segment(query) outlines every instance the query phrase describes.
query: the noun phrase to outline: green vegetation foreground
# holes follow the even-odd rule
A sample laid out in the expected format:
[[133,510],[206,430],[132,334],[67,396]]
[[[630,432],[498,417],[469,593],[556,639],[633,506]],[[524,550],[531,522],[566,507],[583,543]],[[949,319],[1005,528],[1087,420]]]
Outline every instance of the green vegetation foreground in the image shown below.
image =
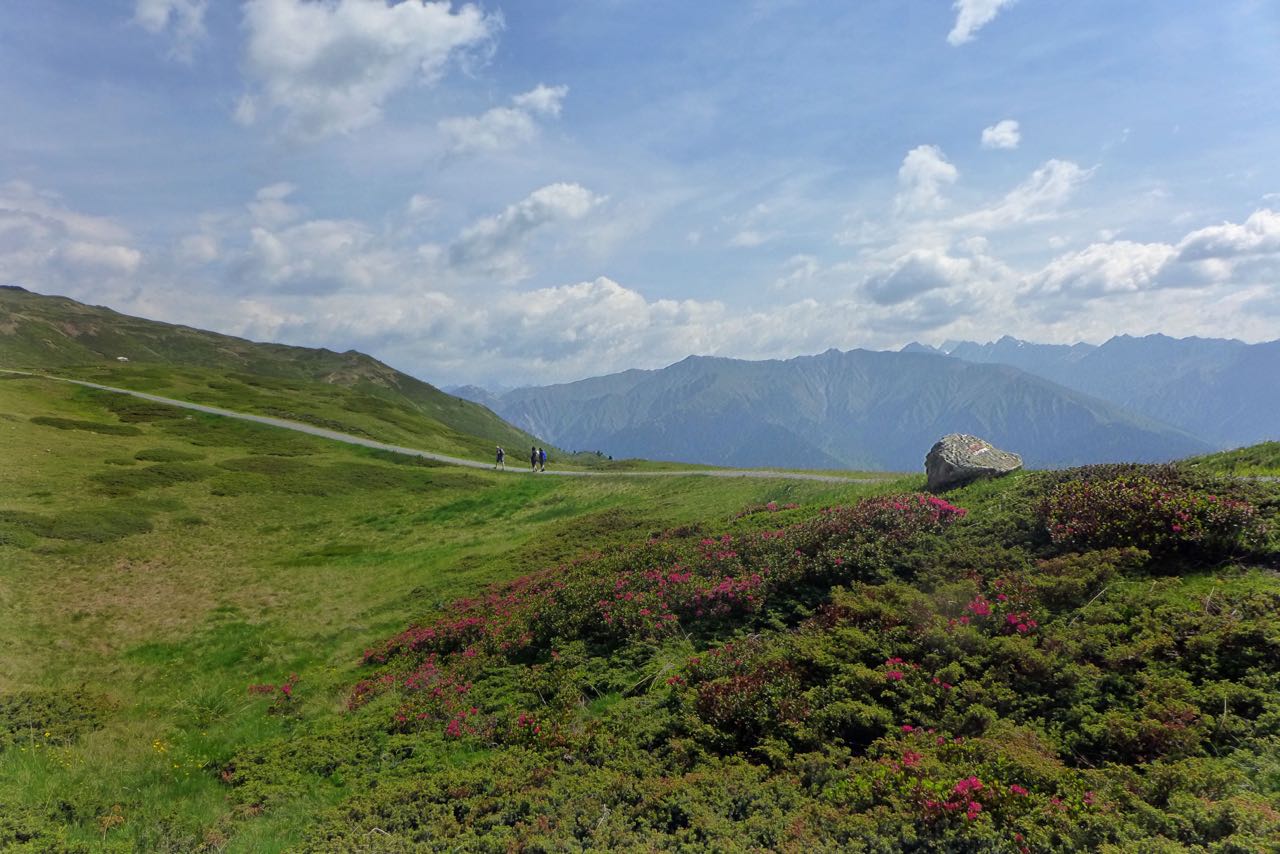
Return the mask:
[[[333,776],[295,791],[290,802],[266,812],[230,801],[223,773],[238,751],[294,732],[302,715],[310,725],[345,716],[340,699],[359,674],[362,648],[450,601],[529,570],[704,518],[725,518],[748,503],[845,500],[868,487],[770,480],[538,478],[454,468],[31,377],[0,378],[0,842],[0,851],[276,851],[295,847],[318,811],[350,794]],[[301,676],[290,715],[267,714],[270,700],[248,686],[284,682],[293,671]],[[306,401],[275,385],[277,404],[306,412]]]
[[[290,457],[266,449],[256,427],[177,417],[27,380],[3,383],[18,414],[4,424],[36,460],[41,440],[58,434],[81,451],[4,485],[18,507],[0,518],[17,570],[7,569],[5,737],[0,763],[0,842],[30,850],[569,850],[623,848],[703,850],[1261,851],[1280,841],[1280,593],[1274,484],[1219,480],[1184,469],[1125,466],[1024,474],[967,488],[943,500],[894,487],[695,481],[572,484],[402,465],[299,437]],[[106,512],[79,507],[72,486],[110,499]],[[108,446],[119,456],[80,470]]]

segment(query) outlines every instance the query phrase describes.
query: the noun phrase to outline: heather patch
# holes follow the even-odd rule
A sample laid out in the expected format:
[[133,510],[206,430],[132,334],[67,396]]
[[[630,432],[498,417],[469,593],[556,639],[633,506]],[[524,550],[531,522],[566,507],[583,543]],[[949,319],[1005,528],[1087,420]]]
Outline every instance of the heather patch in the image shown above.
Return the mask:
[[[303,730],[309,750],[295,740],[238,755],[230,778],[238,801],[270,805],[284,797],[283,781],[340,780],[354,792],[322,817],[307,839],[313,848],[343,847],[378,829],[398,841],[423,840],[453,848],[655,847],[963,851],[1061,851],[1138,846],[1255,851],[1279,835],[1280,653],[1275,631],[1280,589],[1267,574],[1223,564],[1251,523],[1263,524],[1275,510],[1228,494],[1228,513],[1200,512],[1200,491],[1149,468],[1018,477],[972,487],[954,496],[967,510],[925,494],[886,496],[822,510],[751,505],[720,531],[691,526],[577,558],[455,602],[364,652],[364,677],[350,687],[342,721]],[[1080,485],[1119,482],[1150,498],[1145,478],[1178,498],[1172,513],[1191,512],[1202,533],[1170,550],[1151,537],[1073,539],[1053,536],[1044,508],[1108,510],[1106,502],[1069,503]],[[332,763],[316,767],[316,751],[341,742],[384,757],[381,768],[328,747]],[[1261,539],[1249,553],[1271,560]],[[1175,558],[1181,576],[1162,571]]]
[[1174,481],[1139,475],[1121,475],[1097,479],[1072,480],[1058,486],[1045,498],[1039,513],[1053,543],[1067,548],[1088,549],[1116,547],[1138,547],[1157,555],[1193,555],[1209,558],[1239,553],[1261,542],[1266,532],[1252,503],[1188,487]]

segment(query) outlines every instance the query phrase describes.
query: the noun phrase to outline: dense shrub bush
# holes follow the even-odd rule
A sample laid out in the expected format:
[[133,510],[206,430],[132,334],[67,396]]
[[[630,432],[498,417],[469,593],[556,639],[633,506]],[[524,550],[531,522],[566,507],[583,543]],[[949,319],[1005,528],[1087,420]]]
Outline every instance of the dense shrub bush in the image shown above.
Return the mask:
[[373,838],[393,850],[558,850],[601,849],[935,851],[1255,851],[1273,849],[1280,830],[1280,590],[1270,572],[1212,563],[1236,554],[1275,562],[1259,534],[1276,507],[1204,488],[1170,469],[1113,467],[1024,477],[969,489],[969,512],[929,495],[890,496],[821,511],[750,509],[727,533],[674,532],[517,579],[448,609],[368,650],[343,718],[245,752],[225,771],[241,803],[269,806],[290,790],[322,779],[351,793],[318,822],[306,844],[312,850],[358,849]]
[[1137,547],[1159,555],[1179,554],[1210,558],[1232,553],[1258,543],[1263,532],[1255,507],[1248,503],[1140,475],[1123,475],[1099,480],[1071,480],[1056,487],[1041,504],[1041,518],[1053,542],[1063,547],[1085,549],[1116,547]]

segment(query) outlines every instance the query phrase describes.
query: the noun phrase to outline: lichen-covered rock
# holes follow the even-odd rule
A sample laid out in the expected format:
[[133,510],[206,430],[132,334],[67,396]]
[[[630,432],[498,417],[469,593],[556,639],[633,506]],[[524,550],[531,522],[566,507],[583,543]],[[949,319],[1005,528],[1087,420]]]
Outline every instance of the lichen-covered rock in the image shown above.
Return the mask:
[[934,493],[964,485],[980,478],[1001,476],[1022,467],[1022,459],[1018,454],[998,449],[983,439],[967,434],[950,434],[935,443],[925,459],[925,469],[927,477],[927,488]]

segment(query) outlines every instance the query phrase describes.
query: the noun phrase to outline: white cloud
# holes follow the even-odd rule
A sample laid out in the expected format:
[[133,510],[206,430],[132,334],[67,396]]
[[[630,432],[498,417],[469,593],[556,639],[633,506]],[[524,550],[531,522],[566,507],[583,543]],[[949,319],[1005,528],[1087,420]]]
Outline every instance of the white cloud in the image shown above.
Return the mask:
[[971,41],[978,30],[994,19],[1001,10],[1013,4],[1016,0],[955,0],[953,7],[957,13],[956,22],[946,38],[949,44],[957,46]]
[[955,182],[959,175],[958,169],[949,162],[938,147],[931,145],[920,145],[908,152],[898,172],[899,193],[895,201],[895,210],[899,213],[929,213],[941,209],[945,203],[942,193],[942,188]]
[[120,242],[130,239],[129,231],[108,218],[82,214],[66,208],[57,194],[40,190],[23,181],[13,181],[0,186],[0,211],[35,220],[55,233],[93,242]]
[[145,260],[144,253],[133,245],[128,231],[109,219],[83,214],[67,208],[56,194],[42,191],[24,182],[11,182],[0,187],[0,282],[64,288],[77,285],[83,280],[97,285],[122,280],[136,273]]
[[1269,285],[1280,275],[1280,217],[1268,209],[1258,210],[1242,224],[1226,223],[1193,231],[1176,244],[1121,241],[1101,242],[1054,259],[1041,270],[1025,279],[1023,298],[1029,302],[1048,297],[1066,297],[1073,301],[1122,296],[1168,288],[1193,288],[1210,289],[1223,284],[1240,291],[1253,287]]
[[1021,138],[1019,124],[1016,120],[1005,119],[992,126],[985,128],[981,135],[981,143],[983,148],[990,149],[1011,150],[1017,148]]
[[250,229],[249,242],[238,268],[239,278],[250,290],[264,288],[295,294],[315,295],[345,291],[355,293],[368,292],[378,288],[401,291],[412,288],[422,275],[413,268],[407,252],[385,242],[363,224],[355,221],[318,219],[300,223],[278,230],[255,226]]
[[805,254],[798,254],[789,258],[785,265],[783,274],[775,280],[774,287],[781,290],[809,283],[816,279],[822,272],[822,267],[817,257]]
[[864,284],[865,292],[877,303],[883,305],[894,305],[933,290],[944,289],[971,277],[971,262],[966,259],[953,258],[932,250],[916,250],[900,258],[889,270],[869,277]]
[[1094,169],[1084,169],[1074,162],[1051,159],[1037,169],[1027,179],[1012,190],[997,204],[956,218],[951,224],[958,227],[986,230],[1013,227],[1052,218],[1083,183],[1092,176]]
[[604,199],[575,183],[557,183],[537,189],[525,199],[508,207],[497,215],[480,220],[464,230],[448,248],[448,258],[451,265],[473,271],[495,275],[507,281],[519,280],[528,274],[521,252],[532,233],[553,224],[579,220],[603,203]]
[[171,57],[185,61],[190,60],[194,45],[205,36],[204,19],[209,0],[136,0],[133,21],[155,36],[168,31],[172,40]]
[[458,153],[501,150],[529,142],[536,136],[538,130],[537,117],[559,117],[562,103],[568,92],[568,86],[550,87],[540,84],[536,88],[512,98],[513,106],[493,108],[478,116],[449,118],[439,121],[438,128],[447,139],[449,151]]
[[1178,245],[1179,260],[1190,261],[1275,253],[1280,253],[1280,213],[1269,209],[1260,209],[1252,214],[1243,224],[1225,223],[1200,229],[1187,235]]
[[483,13],[476,5],[466,4],[454,10],[448,1],[407,0],[389,5],[383,0],[331,0],[325,3],[302,0],[246,0],[243,21],[248,34],[245,69],[256,87],[236,108],[236,119],[248,124],[260,117],[264,108],[283,113],[286,131],[300,138],[314,138],[355,131],[378,120],[389,97],[415,81],[429,85],[437,80],[451,61],[488,46],[500,28],[501,18]]
[[568,92],[568,87],[564,85],[550,87],[540,83],[532,90],[514,97],[513,102],[516,107],[534,114],[558,118],[561,113],[563,101]]
[[304,213],[304,208],[288,203],[288,198],[296,192],[296,186],[287,182],[280,182],[258,189],[254,201],[249,203],[247,207],[254,221],[259,224],[269,227],[277,227],[299,219]]
[[123,275],[132,274],[138,269],[143,257],[140,251],[131,247],[72,241],[61,246],[58,253],[61,260],[73,267],[85,272],[102,271]]
[[1031,292],[1041,295],[1063,295],[1087,299],[1112,294],[1131,293],[1155,287],[1166,267],[1176,254],[1172,246],[1160,243],[1146,244],[1122,241],[1107,243],[1096,243],[1076,252],[1068,253],[1053,260],[1029,279]]

